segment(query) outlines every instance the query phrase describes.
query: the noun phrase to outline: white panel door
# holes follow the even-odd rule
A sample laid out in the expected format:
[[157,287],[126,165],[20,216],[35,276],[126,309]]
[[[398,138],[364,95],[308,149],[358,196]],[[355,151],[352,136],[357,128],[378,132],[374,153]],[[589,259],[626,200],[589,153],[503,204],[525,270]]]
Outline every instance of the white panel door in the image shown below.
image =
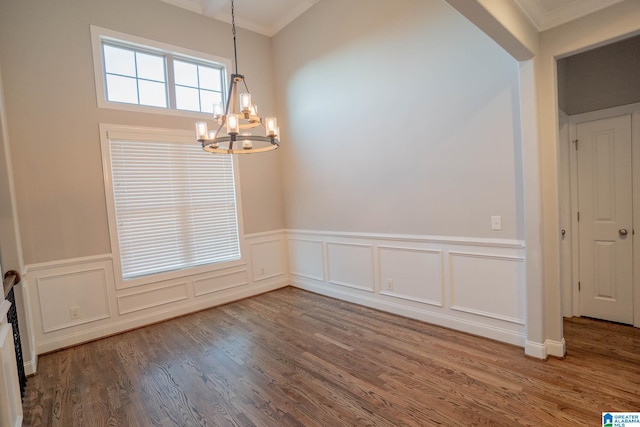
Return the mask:
[[581,123],[577,125],[578,151],[578,173],[580,276],[580,315],[629,324],[633,324],[632,259],[632,167],[631,144],[631,115]]

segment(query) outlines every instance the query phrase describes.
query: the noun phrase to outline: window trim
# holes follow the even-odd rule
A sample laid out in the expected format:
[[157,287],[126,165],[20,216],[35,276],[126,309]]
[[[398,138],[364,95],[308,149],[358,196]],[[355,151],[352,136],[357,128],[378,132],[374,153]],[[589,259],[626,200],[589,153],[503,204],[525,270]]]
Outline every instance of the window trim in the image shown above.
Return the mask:
[[116,110],[148,113],[202,119],[211,117],[211,113],[182,110],[171,108],[172,102],[176,103],[173,91],[173,70],[167,67],[167,85],[168,89],[167,100],[169,108],[156,107],[136,104],[113,102],[107,100],[102,49],[103,40],[115,45],[119,44],[162,55],[168,57],[193,61],[197,63],[210,62],[222,65],[223,69],[223,80],[222,84],[223,94],[222,99],[226,99],[226,93],[232,67],[232,63],[230,59],[144,38],[91,25],[90,29],[91,33],[93,64],[96,90],[97,107]]
[[129,279],[123,280],[120,254],[111,168],[111,161],[109,139],[130,139],[142,141],[169,140],[173,142],[189,144],[194,144],[192,132],[182,130],[121,125],[104,123],[100,123],[100,137],[105,196],[111,248],[116,285],[116,289],[125,289],[163,281],[183,278],[247,265],[248,248],[245,239],[242,210],[239,163],[237,156],[233,156],[234,178],[239,246],[240,246],[240,259],[236,260],[202,265],[183,269],[157,273]]

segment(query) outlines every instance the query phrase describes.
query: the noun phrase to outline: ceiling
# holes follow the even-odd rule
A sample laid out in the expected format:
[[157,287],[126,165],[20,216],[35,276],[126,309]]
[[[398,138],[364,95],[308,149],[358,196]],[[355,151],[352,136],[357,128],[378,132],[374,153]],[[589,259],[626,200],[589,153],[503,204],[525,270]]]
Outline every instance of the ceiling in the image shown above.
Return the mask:
[[[320,0],[235,0],[235,18],[237,26],[271,37]],[[212,18],[231,23],[231,0],[160,0],[165,2]]]
[[[240,27],[248,29],[271,37],[320,0],[235,0],[235,8],[236,24]],[[523,11],[538,30],[543,31],[565,23],[620,2],[624,0],[513,0]],[[230,0],[160,0],[215,19],[231,23],[231,13]]]
[[539,31],[543,31],[555,27],[623,1],[624,0],[513,0],[524,12]]

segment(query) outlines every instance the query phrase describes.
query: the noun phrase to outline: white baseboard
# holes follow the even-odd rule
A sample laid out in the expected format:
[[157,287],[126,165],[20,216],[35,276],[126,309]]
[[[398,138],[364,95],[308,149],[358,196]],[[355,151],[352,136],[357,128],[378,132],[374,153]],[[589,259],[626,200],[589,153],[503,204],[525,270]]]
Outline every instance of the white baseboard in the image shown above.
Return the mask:
[[546,340],[543,344],[537,343],[531,341],[527,341],[525,347],[525,355],[540,359],[547,359],[548,356],[563,358],[566,354],[566,343],[563,337],[561,342],[550,340]]
[[550,356],[562,358],[566,356],[566,343],[564,337],[560,342],[551,340],[545,340],[545,346],[547,350],[547,355]]
[[542,344],[530,341],[526,341],[525,348],[525,354],[528,356],[539,359],[543,359],[543,360],[547,358],[547,350],[544,344]]
[[436,325],[472,334],[523,347],[526,338],[523,334],[505,329],[455,317],[401,304],[381,300],[371,296],[356,295],[350,292],[345,292],[338,289],[329,289],[319,284],[314,284],[309,281],[292,278],[292,286],[312,292],[349,302],[410,318]]
[[38,356],[37,354],[34,354],[31,360],[25,361],[24,363],[24,367],[25,373],[27,376],[35,374],[37,372]]

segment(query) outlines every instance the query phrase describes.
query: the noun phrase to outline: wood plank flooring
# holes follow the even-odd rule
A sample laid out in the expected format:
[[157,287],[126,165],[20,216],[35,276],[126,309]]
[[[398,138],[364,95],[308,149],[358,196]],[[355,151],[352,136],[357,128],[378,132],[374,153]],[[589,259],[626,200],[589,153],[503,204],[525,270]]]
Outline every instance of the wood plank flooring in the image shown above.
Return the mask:
[[284,289],[40,357],[37,375],[29,378],[24,404],[25,426],[468,426],[477,425],[508,426],[599,426],[602,411],[640,411],[640,329],[582,318],[564,321],[569,354],[564,360],[550,359],[545,362],[524,357],[523,349],[358,306],[292,288]]

